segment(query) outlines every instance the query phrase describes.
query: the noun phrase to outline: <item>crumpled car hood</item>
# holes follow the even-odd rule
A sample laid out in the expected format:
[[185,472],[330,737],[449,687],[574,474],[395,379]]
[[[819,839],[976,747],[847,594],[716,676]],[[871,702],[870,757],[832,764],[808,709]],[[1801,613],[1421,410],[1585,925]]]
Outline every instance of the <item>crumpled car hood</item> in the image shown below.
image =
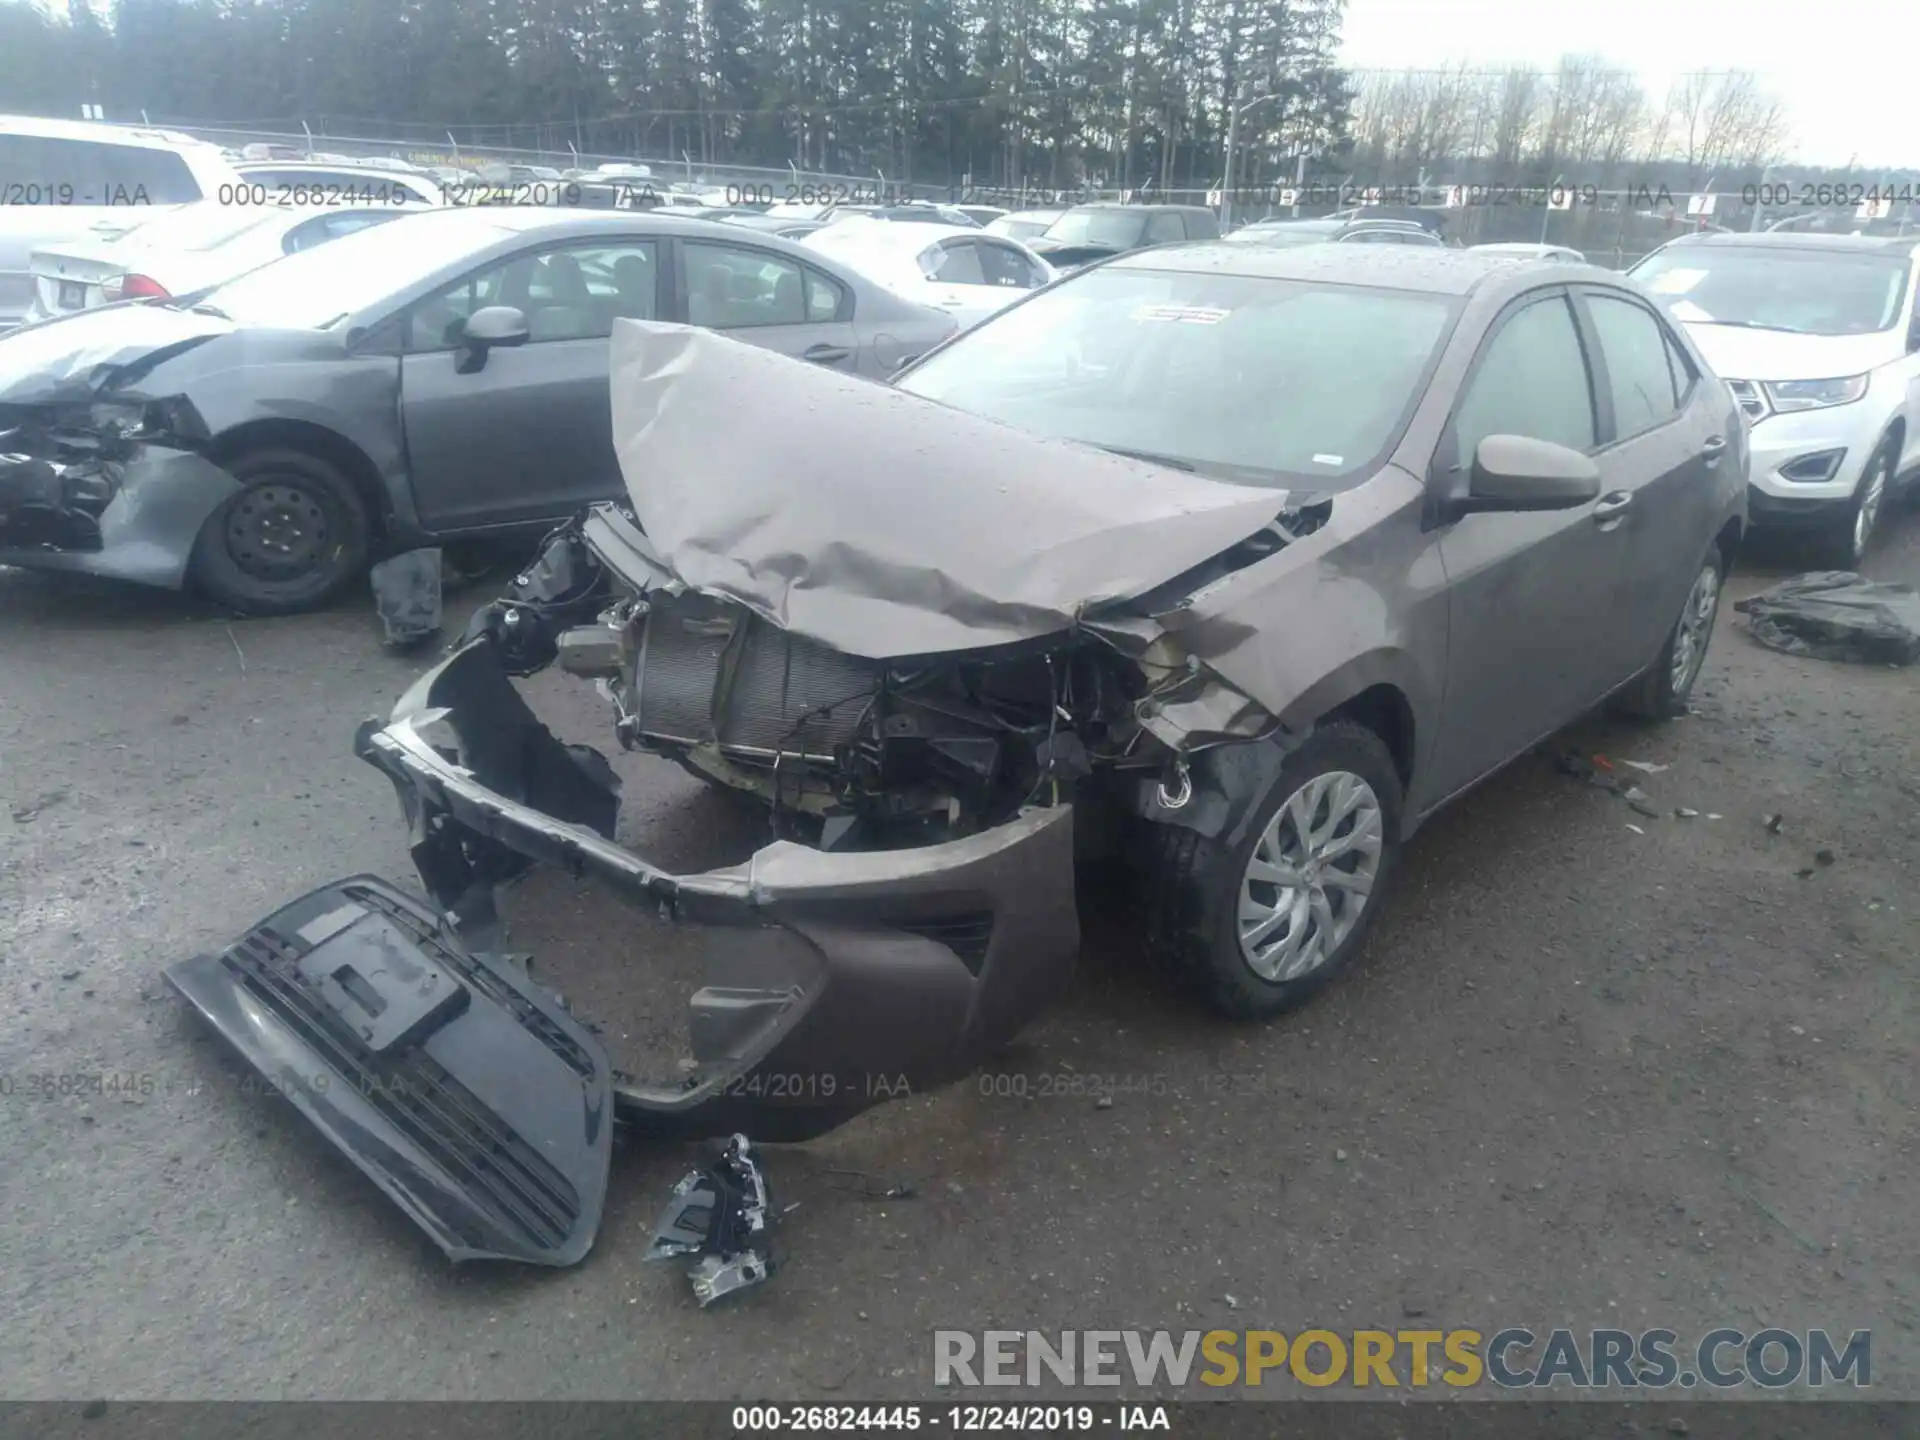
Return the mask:
[[196,344],[234,331],[234,323],[211,315],[141,303],[105,307],[23,327],[0,337],[0,404],[34,405],[89,400],[114,384]]
[[616,450],[638,520],[661,559],[687,587],[733,599],[782,627],[858,657],[888,659],[1013,643],[1068,631],[1091,606],[1141,595],[1259,532],[1287,506],[1286,493],[1230,484],[1034,434],[699,329],[623,319],[612,335],[612,409]]

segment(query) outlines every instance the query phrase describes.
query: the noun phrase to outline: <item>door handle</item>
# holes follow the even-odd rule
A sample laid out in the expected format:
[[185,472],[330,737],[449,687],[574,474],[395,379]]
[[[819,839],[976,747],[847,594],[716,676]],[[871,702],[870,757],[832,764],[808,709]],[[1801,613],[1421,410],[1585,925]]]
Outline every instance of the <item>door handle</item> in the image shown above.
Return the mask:
[[1618,491],[1608,494],[1597,501],[1592,512],[1592,517],[1595,522],[1603,525],[1616,520],[1631,506],[1633,498],[1631,492]]
[[831,364],[840,362],[849,358],[853,352],[848,347],[828,344],[817,344],[803,352],[802,358],[810,362],[822,364]]
[[1723,436],[1715,435],[1702,442],[1701,453],[1709,467],[1717,465],[1727,448],[1727,442]]

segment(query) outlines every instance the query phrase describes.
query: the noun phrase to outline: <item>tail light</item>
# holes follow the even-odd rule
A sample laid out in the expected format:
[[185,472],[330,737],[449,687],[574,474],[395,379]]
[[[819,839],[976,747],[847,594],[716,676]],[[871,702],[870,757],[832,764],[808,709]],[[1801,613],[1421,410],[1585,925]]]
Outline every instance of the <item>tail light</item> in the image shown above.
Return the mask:
[[122,276],[117,282],[109,282],[106,288],[111,295],[121,300],[142,299],[170,299],[170,293],[166,288],[148,276],[134,273]]

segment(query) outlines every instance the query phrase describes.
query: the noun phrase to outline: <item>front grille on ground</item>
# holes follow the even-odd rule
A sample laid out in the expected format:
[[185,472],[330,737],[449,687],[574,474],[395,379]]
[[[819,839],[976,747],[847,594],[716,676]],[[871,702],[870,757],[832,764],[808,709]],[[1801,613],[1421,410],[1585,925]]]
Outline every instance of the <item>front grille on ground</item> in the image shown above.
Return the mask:
[[[553,1249],[566,1242],[580,1220],[580,1199],[571,1183],[465,1086],[417,1046],[375,1055],[314,992],[298,969],[305,947],[298,941],[261,926],[223,953],[222,960],[250,994],[306,1042],[354,1091],[461,1184],[462,1191],[485,1204],[536,1248]],[[434,960],[468,977],[470,969],[452,948],[429,944]]]
[[889,922],[896,928],[946,946],[956,954],[972,973],[978,975],[994,930],[994,917],[992,911],[982,910],[951,915]]
[[[723,749],[769,757],[780,754],[830,760],[835,747],[853,739],[866,706],[879,686],[876,665],[791,635],[737,607],[696,596],[658,598],[649,609],[639,664],[638,708],[641,733],[690,744],[717,740]],[[715,705],[730,647],[736,657],[724,715],[715,720]]]

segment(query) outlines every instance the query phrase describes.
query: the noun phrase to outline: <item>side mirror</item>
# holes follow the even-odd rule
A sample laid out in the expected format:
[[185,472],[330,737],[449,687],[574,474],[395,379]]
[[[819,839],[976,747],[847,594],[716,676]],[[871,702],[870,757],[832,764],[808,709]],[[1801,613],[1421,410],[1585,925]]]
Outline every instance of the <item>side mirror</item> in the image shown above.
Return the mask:
[[1600,495],[1601,473],[1590,457],[1554,442],[1507,434],[1496,434],[1481,439],[1472,461],[1467,492],[1459,507],[1463,513],[1569,510],[1594,500]]
[[530,332],[527,317],[519,308],[509,306],[487,306],[473,313],[461,326],[460,337],[462,348],[456,368],[459,373],[473,373],[483,368],[490,349],[496,347],[514,347],[527,343]]

